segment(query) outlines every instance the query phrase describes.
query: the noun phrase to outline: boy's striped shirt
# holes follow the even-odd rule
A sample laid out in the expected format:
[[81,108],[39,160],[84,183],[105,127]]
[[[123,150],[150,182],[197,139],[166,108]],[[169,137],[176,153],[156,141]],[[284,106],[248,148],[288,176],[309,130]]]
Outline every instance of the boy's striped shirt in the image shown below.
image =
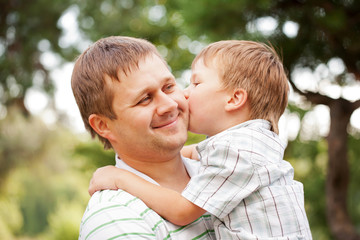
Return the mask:
[[304,205],[304,198],[303,185],[294,179],[294,170],[290,163],[283,160],[285,145],[274,132],[270,131],[271,125],[267,120],[256,119],[248,121],[230,128],[199,143],[197,149],[200,156],[202,165],[198,174],[191,179],[182,195],[192,202],[213,215],[215,235],[219,239],[264,240],[285,240],[312,239],[311,233]]

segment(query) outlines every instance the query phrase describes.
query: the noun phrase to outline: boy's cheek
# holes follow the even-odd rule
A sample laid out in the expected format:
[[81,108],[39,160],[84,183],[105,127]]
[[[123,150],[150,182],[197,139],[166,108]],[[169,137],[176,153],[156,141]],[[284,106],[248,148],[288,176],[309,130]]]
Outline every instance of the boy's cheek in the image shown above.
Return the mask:
[[190,108],[190,106],[189,101],[190,100],[186,99],[186,104],[188,108],[189,110]]

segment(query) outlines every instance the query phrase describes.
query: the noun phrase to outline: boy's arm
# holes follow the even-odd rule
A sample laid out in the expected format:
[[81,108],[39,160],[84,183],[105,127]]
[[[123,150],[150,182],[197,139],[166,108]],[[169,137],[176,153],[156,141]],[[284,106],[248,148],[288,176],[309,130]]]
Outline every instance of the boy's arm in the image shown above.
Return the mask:
[[171,189],[165,188],[151,183],[128,171],[111,166],[107,166],[99,169],[95,172],[90,183],[89,192],[92,195],[95,191],[105,189],[121,189],[139,198],[149,207],[155,211],[161,216],[171,222],[177,225],[185,225],[191,223],[205,213],[206,211],[191,202],[185,198],[179,193]]
[[198,153],[196,149],[197,144],[190,144],[192,145],[188,145],[183,147],[180,152],[183,157],[184,155],[184,157],[196,160],[200,160],[199,159]]

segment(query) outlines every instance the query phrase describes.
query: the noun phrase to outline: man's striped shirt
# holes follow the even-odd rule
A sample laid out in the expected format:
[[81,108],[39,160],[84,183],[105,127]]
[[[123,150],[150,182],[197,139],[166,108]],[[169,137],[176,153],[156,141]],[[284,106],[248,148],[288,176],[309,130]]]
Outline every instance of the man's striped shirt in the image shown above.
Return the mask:
[[[161,217],[155,212],[149,208],[139,199],[122,190],[105,190],[97,192],[91,197],[81,223],[80,230],[79,240],[116,239],[155,239],[159,240],[174,239],[180,240],[195,239],[215,239],[211,217],[208,213],[204,215],[192,223],[183,227],[172,224]],[[117,158],[116,159],[116,166],[130,171],[151,182],[156,184],[156,182],[147,176],[133,169]],[[199,166],[199,162],[188,159],[183,159],[188,172],[190,176],[196,173]],[[172,208],[177,206],[168,206]]]

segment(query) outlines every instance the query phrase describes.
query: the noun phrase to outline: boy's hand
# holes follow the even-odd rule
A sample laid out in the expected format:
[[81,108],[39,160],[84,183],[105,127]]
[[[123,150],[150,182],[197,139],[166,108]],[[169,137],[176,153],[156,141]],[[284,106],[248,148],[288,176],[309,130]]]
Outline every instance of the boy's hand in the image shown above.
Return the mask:
[[182,156],[188,158],[195,160],[199,160],[199,156],[197,151],[196,148],[197,144],[192,144],[190,145],[184,146],[181,150],[181,152],[180,150]]
[[115,190],[119,188],[116,185],[116,180],[120,173],[121,175],[121,169],[118,168],[114,166],[109,165],[109,166],[102,167],[97,169],[93,174],[91,181],[90,179],[90,184],[88,190],[88,191],[91,197],[96,191],[108,189]]

